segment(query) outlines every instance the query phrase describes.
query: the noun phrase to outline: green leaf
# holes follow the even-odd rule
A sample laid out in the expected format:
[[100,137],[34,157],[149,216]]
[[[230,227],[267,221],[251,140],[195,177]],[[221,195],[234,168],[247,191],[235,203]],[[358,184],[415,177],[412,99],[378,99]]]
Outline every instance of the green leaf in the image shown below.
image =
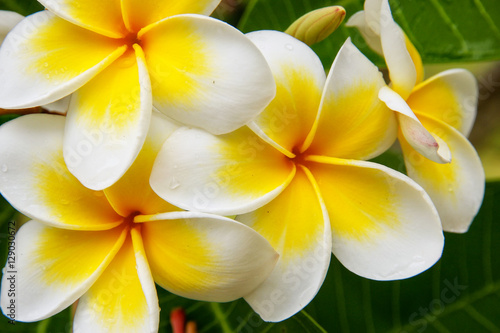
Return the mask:
[[43,10],[45,8],[41,4],[34,0],[0,0],[0,10],[7,10],[14,11],[26,16],[35,12]]
[[500,332],[500,205],[500,183],[487,183],[483,205],[468,232],[464,234],[445,233],[446,242],[442,258],[434,267],[423,273],[410,279],[390,282],[371,281],[357,276],[346,269],[334,258],[326,280],[319,294],[306,309],[328,332],[387,332],[391,333],[406,332]]
[[182,298],[169,293],[158,287],[161,310],[160,332],[171,332],[169,320],[169,315],[172,310],[179,307],[183,308],[186,312],[187,320],[192,320],[196,322],[199,333],[230,333],[239,332],[243,333],[262,332],[274,333],[291,332],[316,333],[325,333],[326,331],[320,326],[316,322],[311,316],[304,311],[296,315],[289,319],[279,323],[266,323],[250,308],[244,300],[240,300],[228,303],[217,303],[199,302]]
[[[437,63],[479,61],[500,59],[500,7],[497,0],[423,0],[419,1],[397,0],[390,1],[394,17],[420,52],[425,63]],[[341,5],[346,9],[347,13],[346,19],[356,12],[362,9],[364,0],[341,0],[333,3],[327,0],[303,1],[277,0],[251,0],[238,26],[244,32],[268,29],[283,31],[294,21],[305,13],[321,7],[333,5]],[[331,65],[335,55],[347,37],[351,36],[354,42],[365,54],[379,65],[383,64],[380,58],[369,50],[356,29],[348,28],[343,25],[333,35],[313,47],[320,57],[327,68]]]

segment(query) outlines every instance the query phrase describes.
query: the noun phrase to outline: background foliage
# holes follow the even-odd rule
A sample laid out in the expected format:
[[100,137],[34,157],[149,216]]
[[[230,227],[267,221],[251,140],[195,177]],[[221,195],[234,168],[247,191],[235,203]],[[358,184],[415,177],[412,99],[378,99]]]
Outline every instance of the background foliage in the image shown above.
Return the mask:
[[[197,321],[199,332],[244,332],[386,332],[390,333],[417,332],[500,332],[500,204],[500,182],[487,184],[484,203],[469,232],[462,235],[445,233],[446,243],[442,258],[433,268],[411,279],[391,282],[380,282],[363,279],[348,271],[334,257],[325,282],[318,295],[304,311],[281,323],[264,323],[243,300],[223,304],[192,301],[175,296],[159,288],[159,297],[162,310],[160,332],[170,332],[169,312],[176,307],[185,308],[189,320]],[[497,0],[390,0],[394,16],[417,47],[426,63],[442,63],[496,60],[500,59],[500,7]],[[245,32],[267,29],[284,30],[297,18],[311,10],[329,5],[341,5],[346,8],[348,17],[362,8],[363,0],[328,1],[324,0],[226,0],[216,14]],[[322,60],[326,69],[330,66],[338,50],[348,36],[368,56],[379,65],[383,65],[381,59],[368,49],[356,30],[342,26],[336,33],[313,47]],[[53,317],[37,323],[9,325],[6,318],[0,318],[0,332],[62,333],[71,331],[71,311],[68,309]],[[5,262],[9,221],[21,219],[4,199],[0,197],[0,262]],[[0,9],[13,10],[26,15],[44,8],[34,0],[0,0]],[[382,163],[403,171],[402,159],[399,155],[390,152],[377,159]],[[1,116],[0,123],[10,120],[12,116]]]

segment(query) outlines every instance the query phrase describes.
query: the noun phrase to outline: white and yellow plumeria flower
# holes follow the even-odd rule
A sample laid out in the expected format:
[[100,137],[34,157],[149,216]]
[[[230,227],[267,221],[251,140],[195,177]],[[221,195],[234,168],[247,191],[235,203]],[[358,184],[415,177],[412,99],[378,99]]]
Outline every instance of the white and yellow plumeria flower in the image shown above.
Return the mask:
[[23,108],[51,103],[74,92],[69,109],[64,142],[64,157],[70,171],[86,186],[97,191],[111,185],[121,177],[136,157],[144,141],[150,121],[152,105],[173,119],[186,124],[201,127],[215,134],[230,132],[245,124],[265,107],[276,93],[271,73],[263,57],[242,33],[225,23],[205,16],[212,12],[221,0],[164,0],[111,0],[107,1],[39,0],[48,9],[30,16],[19,23],[6,38],[0,50],[0,108]]
[[461,69],[455,69],[442,72],[424,81],[424,72],[420,55],[400,27],[395,23],[387,0],[366,0],[365,10],[357,13],[347,23],[358,28],[370,46],[384,56],[389,70],[392,88],[384,87],[380,92],[380,97],[390,108],[398,113],[400,128],[399,140],[402,146],[408,175],[422,185],[434,202],[439,212],[444,230],[452,232],[463,232],[467,231],[482,202],[485,178],[482,165],[475,149],[466,138],[472,129],[476,112],[478,92],[477,83],[471,72]]
[[222,136],[215,136],[197,129],[180,128],[166,141],[154,165],[150,181],[153,189],[158,195],[183,208],[223,214],[240,214],[236,219],[250,226],[267,238],[280,255],[278,263],[270,277],[255,291],[244,298],[266,321],[279,321],[291,316],[309,303],[321,286],[329,265],[331,252],[350,270],[362,276],[379,280],[401,279],[418,274],[432,265],[440,257],[443,245],[443,236],[437,211],[423,189],[406,176],[381,165],[365,161],[385,151],[396,139],[397,129],[396,116],[378,98],[378,92],[385,84],[379,70],[348,41],[342,47],[327,78],[319,59],[309,47],[284,33],[268,31],[247,34],[269,61],[277,84],[277,95],[264,112],[246,127]]
[[[148,181],[155,157],[164,140],[175,127],[159,115],[153,114],[151,127],[143,148],[133,165],[120,181],[104,191],[93,191],[81,185],[65,166],[62,153],[64,116],[38,114],[23,116],[0,127],[0,191],[5,198],[21,212],[34,219],[21,227],[16,236],[16,321],[38,321],[59,312],[79,299],[74,321],[74,332],[154,332],[158,331],[159,309],[154,282],[173,293],[190,298],[211,301],[230,301],[249,294],[271,273],[278,256],[267,241],[252,229],[236,221],[210,214],[181,211],[162,200],[151,190]],[[8,277],[12,267],[7,267],[2,282],[1,306],[5,314],[9,314]]]

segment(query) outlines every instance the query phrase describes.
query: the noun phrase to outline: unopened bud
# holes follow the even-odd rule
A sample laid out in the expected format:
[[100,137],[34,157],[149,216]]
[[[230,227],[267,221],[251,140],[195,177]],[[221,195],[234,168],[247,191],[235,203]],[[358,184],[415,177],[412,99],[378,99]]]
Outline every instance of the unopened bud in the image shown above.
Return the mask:
[[310,46],[323,40],[326,38],[338,28],[342,22],[346,14],[346,12],[344,8],[340,6],[330,6],[315,10],[305,14],[294,22],[285,32],[286,33],[300,40]]

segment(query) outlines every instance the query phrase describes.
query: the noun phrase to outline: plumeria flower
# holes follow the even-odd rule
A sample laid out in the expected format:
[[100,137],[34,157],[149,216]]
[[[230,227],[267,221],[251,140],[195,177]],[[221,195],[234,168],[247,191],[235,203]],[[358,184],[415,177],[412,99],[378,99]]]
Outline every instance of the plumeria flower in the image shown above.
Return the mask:
[[264,54],[271,67],[277,86],[277,95],[264,112],[247,126],[230,134],[215,136],[198,129],[180,128],[169,137],[157,157],[150,180],[153,190],[161,197],[182,208],[229,215],[237,214],[237,220],[249,225],[267,238],[281,256],[270,278],[244,299],[267,321],[280,321],[301,310],[315,296],[323,282],[330,262],[331,252],[349,269],[358,275],[377,280],[403,279],[419,273],[434,264],[442,252],[443,236],[438,215],[430,199],[420,186],[406,176],[379,164],[365,161],[385,151],[396,139],[396,116],[378,98],[378,92],[385,83],[379,70],[347,40],[335,60],[327,78],[318,57],[307,45],[282,32],[259,31],[247,35]]
[[479,209],[484,195],[485,177],[483,167],[475,149],[466,138],[472,129],[476,113],[478,93],[477,82],[471,73],[462,69],[453,69],[442,72],[424,81],[424,72],[420,55],[411,42],[394,20],[387,0],[366,0],[365,10],[354,14],[347,24],[358,28],[370,46],[384,56],[388,67],[392,86],[382,88],[379,96],[391,109],[397,112],[400,126],[399,141],[402,147],[408,175],[420,184],[428,193],[437,207],[445,231],[454,232],[466,232]]
[[[247,295],[271,273],[278,255],[263,237],[249,227],[230,219],[209,214],[182,211],[160,199],[150,188],[148,181],[153,162],[164,140],[175,127],[162,116],[154,114],[149,132],[143,148],[134,164],[116,184],[103,191],[93,191],[83,186],[65,167],[62,151],[65,118],[57,115],[38,114],[20,117],[0,127],[0,192],[20,212],[34,219],[22,226],[16,236],[16,321],[37,321],[53,315],[79,300],[74,318],[74,332],[157,332],[159,322],[159,306],[154,282],[175,294],[201,300],[226,302]],[[4,270],[1,294],[1,305],[4,313],[9,314],[9,272],[13,268],[8,266]]]
[[152,105],[165,114],[182,123],[203,128],[217,134],[229,132],[243,125],[262,110],[274,96],[275,88],[270,70],[260,52],[238,31],[224,22],[207,17],[221,0],[187,0],[179,1],[133,0],[85,1],[63,0],[39,0],[48,9],[34,14],[21,21],[7,37],[0,50],[0,108],[24,108],[51,103],[72,93],[64,137],[64,157],[70,171],[87,187],[98,191],[108,187],[118,180],[130,166],[137,155],[145,139],[151,116]]

